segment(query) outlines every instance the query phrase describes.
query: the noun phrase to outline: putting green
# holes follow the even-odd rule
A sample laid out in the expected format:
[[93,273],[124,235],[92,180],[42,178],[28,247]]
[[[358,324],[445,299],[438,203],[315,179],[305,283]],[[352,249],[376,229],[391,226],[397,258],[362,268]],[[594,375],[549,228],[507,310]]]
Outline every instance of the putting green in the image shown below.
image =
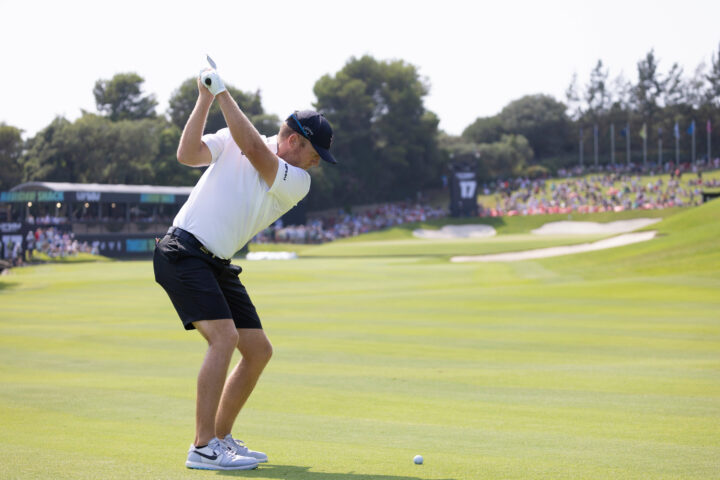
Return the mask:
[[[507,264],[449,264],[444,256],[447,246],[426,255],[366,256],[347,243],[348,254],[286,261],[245,262],[242,277],[256,303],[275,348],[275,356],[238,422],[235,435],[270,455],[271,463],[235,476],[261,479],[356,480],[631,478],[714,478],[720,470],[720,213],[719,201],[676,214],[653,226],[661,236],[648,242],[601,252]],[[197,478],[216,474],[185,470],[185,452],[193,437],[195,376],[205,350],[197,334],[183,332],[168,299],[153,281],[150,261],[42,265],[20,269],[0,278],[0,416],[6,456],[0,464],[0,479]],[[424,466],[413,465],[416,453],[425,456]]]

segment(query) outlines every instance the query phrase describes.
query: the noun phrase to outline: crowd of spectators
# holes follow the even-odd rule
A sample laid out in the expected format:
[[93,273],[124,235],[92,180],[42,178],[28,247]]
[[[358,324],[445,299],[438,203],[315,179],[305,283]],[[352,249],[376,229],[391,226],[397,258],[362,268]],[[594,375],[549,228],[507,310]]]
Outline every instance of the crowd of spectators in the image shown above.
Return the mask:
[[642,181],[641,177],[615,173],[594,175],[587,177],[555,181],[522,179],[513,182],[513,187],[496,191],[494,196],[495,206],[483,210],[485,216],[528,215],[554,213],[617,211],[641,209],[659,209],[672,207],[698,205],[702,202],[702,188],[719,188],[720,183],[717,179],[703,180],[701,171],[687,181],[682,182],[682,173],[677,171],[666,182],[660,178]]
[[[720,168],[720,158],[710,162],[700,162],[694,165],[686,164],[676,166],[668,162],[660,169],[651,164],[646,166],[623,166],[607,167],[588,177],[583,169],[561,170],[557,179],[532,179],[520,177],[509,180],[500,180],[482,185],[479,193],[495,200],[479,208],[480,216],[504,216],[561,213],[580,213],[642,209],[658,209],[679,206],[699,205],[702,201],[702,190],[708,188],[720,188],[720,179],[703,179],[703,171]],[[340,211],[311,219],[305,225],[285,226],[279,221],[256,236],[253,243],[321,243],[383,229],[405,223],[418,222],[447,216],[449,211],[425,205],[401,203],[397,204],[386,204],[356,210],[351,213]],[[641,178],[652,173],[670,173],[670,180]]]
[[305,225],[283,226],[281,219],[257,235],[253,241],[255,243],[323,243],[337,239],[350,237],[407,223],[418,222],[447,216],[447,210],[419,204],[400,203],[392,204],[388,203],[357,209],[351,214],[341,210],[312,218]]
[[38,253],[45,255],[52,259],[76,255],[81,252],[98,254],[97,249],[84,242],[80,243],[74,237],[73,232],[65,232],[55,227],[39,228],[28,231],[24,238],[19,236],[4,243],[0,244],[1,258],[8,262],[13,266],[19,266],[34,260]]
[[577,177],[593,173],[597,173],[639,175],[652,175],[669,174],[673,176],[678,174],[689,173],[695,174],[703,171],[720,169],[720,157],[711,160],[701,159],[693,163],[689,162],[684,162],[677,164],[673,162],[667,161],[660,164],[650,160],[646,164],[626,163],[603,164],[596,166],[592,164],[588,165],[579,165],[569,168],[562,168],[558,170],[557,177],[564,178]]
[[[532,179],[520,177],[509,180],[499,180],[481,185],[479,193],[492,200],[478,209],[480,216],[504,216],[575,212],[579,213],[641,209],[656,209],[701,204],[703,188],[720,188],[720,179],[703,179],[703,171],[720,168],[720,159],[676,166],[668,162],[660,168],[652,164],[645,166],[605,166],[589,176],[580,167],[570,170],[560,170],[556,179]],[[281,219],[261,232],[253,239],[253,243],[290,243],[319,244],[405,224],[446,217],[449,212],[445,209],[419,203],[404,202],[383,204],[353,209],[351,213],[341,210],[314,215],[306,224],[284,226]],[[26,220],[37,227],[27,233],[24,240],[1,244],[0,258],[16,266],[31,260],[37,251],[51,258],[63,257],[83,252],[99,254],[99,242],[79,243],[71,233],[63,230],[62,225],[67,219],[47,215]],[[642,177],[653,173],[670,173],[670,179]]]

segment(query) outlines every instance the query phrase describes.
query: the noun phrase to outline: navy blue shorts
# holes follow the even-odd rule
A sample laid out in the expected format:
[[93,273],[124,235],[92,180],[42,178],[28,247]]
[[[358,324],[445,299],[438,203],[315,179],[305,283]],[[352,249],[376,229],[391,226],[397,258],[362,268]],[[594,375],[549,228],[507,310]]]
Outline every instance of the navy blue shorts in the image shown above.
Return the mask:
[[153,259],[155,279],[166,291],[186,330],[195,329],[192,323],[196,321],[232,318],[236,328],[262,328],[258,314],[245,288],[237,277],[243,269],[219,258],[213,258],[198,247],[199,241],[192,242],[174,235],[168,234],[157,243]]

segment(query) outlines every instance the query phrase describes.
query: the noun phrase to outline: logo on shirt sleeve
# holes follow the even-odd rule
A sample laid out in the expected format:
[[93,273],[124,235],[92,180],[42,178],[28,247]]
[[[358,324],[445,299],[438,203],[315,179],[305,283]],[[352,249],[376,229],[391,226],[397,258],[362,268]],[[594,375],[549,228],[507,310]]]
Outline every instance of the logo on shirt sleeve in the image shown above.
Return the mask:
[[288,174],[289,168],[287,163],[284,163],[284,172],[283,181],[286,181]]

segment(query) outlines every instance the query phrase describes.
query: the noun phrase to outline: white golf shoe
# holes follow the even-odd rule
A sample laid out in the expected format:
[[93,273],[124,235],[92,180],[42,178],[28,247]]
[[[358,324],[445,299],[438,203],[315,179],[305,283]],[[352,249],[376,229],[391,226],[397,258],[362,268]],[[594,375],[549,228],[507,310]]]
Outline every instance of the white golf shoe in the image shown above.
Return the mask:
[[255,459],[259,463],[264,463],[268,461],[268,457],[265,453],[251,450],[246,447],[243,441],[234,439],[231,434],[228,434],[222,441],[234,454],[245,457],[249,457]]
[[190,446],[186,463],[186,468],[209,470],[246,470],[258,468],[258,461],[254,458],[236,455],[222,442],[216,438],[213,438],[208,445],[201,448],[198,448],[193,445]]

